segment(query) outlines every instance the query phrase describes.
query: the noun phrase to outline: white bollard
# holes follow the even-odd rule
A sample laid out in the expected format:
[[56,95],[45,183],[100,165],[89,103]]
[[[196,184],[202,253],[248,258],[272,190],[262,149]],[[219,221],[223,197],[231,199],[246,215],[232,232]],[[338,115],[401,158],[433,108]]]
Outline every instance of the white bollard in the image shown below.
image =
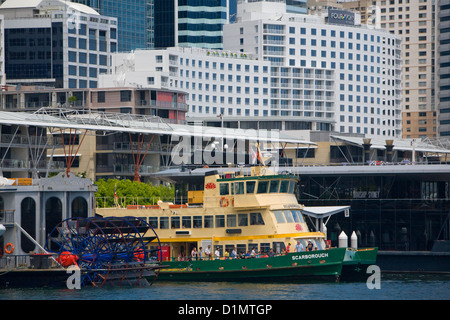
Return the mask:
[[354,230],[351,236],[351,248],[355,249],[356,250],[357,250],[358,244],[358,238],[355,232]]
[[338,243],[340,248],[347,248],[348,246],[348,238],[344,231],[342,231],[338,238]]

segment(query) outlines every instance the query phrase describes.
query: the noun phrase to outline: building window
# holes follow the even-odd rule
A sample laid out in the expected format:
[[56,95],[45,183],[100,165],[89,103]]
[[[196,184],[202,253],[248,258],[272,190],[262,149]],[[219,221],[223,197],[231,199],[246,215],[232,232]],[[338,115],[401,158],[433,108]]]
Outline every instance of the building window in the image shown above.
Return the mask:
[[120,93],[120,101],[123,102],[130,102],[131,100],[131,90],[121,90]]

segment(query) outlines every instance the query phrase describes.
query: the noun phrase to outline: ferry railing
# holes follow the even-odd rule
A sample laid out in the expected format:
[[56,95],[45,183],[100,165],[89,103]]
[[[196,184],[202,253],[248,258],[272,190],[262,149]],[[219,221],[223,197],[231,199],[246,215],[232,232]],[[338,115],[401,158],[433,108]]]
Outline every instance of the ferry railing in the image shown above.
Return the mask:
[[31,266],[30,259],[30,255],[4,255],[4,256],[0,258],[0,270],[10,270],[19,269],[30,268]]
[[15,224],[14,223],[14,214],[15,210],[0,210],[0,224],[7,225]]
[[25,255],[3,255],[0,259],[0,271],[6,271],[26,269],[43,269],[60,268],[59,264],[55,262],[55,257],[50,254],[29,254]]

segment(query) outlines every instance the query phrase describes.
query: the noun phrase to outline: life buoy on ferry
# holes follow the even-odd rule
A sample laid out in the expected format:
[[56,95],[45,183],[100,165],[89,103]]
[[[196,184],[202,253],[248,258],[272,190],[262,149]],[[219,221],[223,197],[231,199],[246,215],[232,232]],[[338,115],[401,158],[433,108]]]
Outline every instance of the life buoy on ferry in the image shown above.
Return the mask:
[[229,200],[224,197],[222,197],[220,201],[220,206],[223,207],[227,207],[229,204]]
[[14,251],[14,245],[11,243],[7,243],[5,246],[5,252],[8,254],[12,254]]

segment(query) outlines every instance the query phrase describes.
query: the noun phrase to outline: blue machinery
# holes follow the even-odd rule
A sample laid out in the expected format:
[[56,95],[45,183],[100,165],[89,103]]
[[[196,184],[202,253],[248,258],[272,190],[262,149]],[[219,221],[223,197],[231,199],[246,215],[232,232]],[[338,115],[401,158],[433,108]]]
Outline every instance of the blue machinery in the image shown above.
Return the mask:
[[161,257],[161,248],[159,239],[151,226],[144,220],[134,217],[93,217],[89,218],[71,218],[63,221],[52,230],[45,245],[45,249],[59,255],[57,260],[64,268],[76,264],[81,270],[81,285],[103,286],[104,284],[111,283],[117,285],[148,284],[147,279],[152,279],[151,284],[157,277],[159,272]]

